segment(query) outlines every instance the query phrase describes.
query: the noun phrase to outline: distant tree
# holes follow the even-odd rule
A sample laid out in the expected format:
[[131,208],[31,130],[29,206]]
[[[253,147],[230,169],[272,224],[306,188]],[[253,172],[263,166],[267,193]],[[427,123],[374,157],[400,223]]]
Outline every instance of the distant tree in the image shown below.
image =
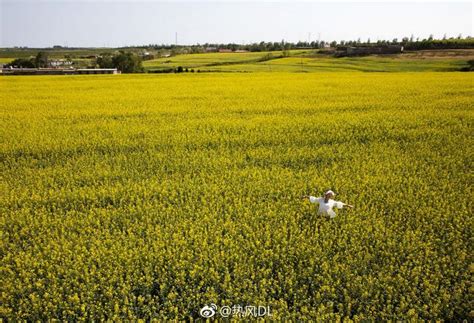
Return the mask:
[[113,66],[119,70],[123,73],[139,73],[143,71],[142,61],[140,57],[130,52],[121,51],[120,53],[112,57]]
[[102,53],[97,59],[96,61],[98,66],[101,68],[115,68],[115,66],[113,62],[113,56],[109,53]]
[[258,52],[262,51],[259,45],[260,44],[254,43],[250,45],[248,49],[249,50],[252,52]]
[[35,58],[35,66],[39,68],[42,67],[47,67],[48,65],[48,54],[45,52],[38,52],[38,53]]
[[469,71],[474,71],[474,60],[470,60],[467,62],[469,66]]
[[116,68],[123,73],[138,73],[143,72],[142,59],[137,55],[131,52],[120,51],[118,54],[113,55],[109,53],[102,53],[96,60],[97,65],[101,68]]
[[36,67],[35,63],[33,59],[19,58],[14,60],[8,64],[5,65],[9,67],[29,68],[34,68]]

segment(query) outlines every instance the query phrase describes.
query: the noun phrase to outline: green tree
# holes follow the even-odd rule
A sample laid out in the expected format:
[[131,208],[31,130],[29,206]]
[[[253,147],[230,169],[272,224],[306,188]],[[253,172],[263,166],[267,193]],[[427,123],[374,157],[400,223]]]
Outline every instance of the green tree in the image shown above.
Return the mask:
[[123,73],[138,73],[143,72],[142,59],[137,55],[131,52],[126,52],[122,51],[118,54],[112,55],[109,53],[103,53],[98,57],[96,61],[97,65],[101,68],[116,68]]
[[34,68],[36,67],[35,63],[33,59],[19,58],[14,60],[8,64],[7,65],[8,67],[12,66],[10,67],[30,68]]
[[39,68],[42,67],[47,67],[48,65],[48,54],[45,52],[38,52],[38,53],[35,59],[35,66]]
[[101,68],[115,68],[114,64],[112,60],[113,56],[111,54],[107,53],[103,53],[98,57],[96,61],[98,66]]
[[119,70],[123,73],[139,73],[143,71],[142,61],[140,57],[136,55],[131,52],[125,52],[121,51],[118,55],[115,55],[112,59],[113,66]]

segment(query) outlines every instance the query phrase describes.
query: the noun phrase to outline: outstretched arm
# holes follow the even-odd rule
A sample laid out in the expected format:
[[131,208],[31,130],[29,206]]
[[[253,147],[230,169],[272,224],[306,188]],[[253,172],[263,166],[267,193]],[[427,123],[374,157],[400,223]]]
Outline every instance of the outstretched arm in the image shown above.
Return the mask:
[[305,195],[301,197],[303,198],[301,199],[310,199],[308,200],[312,203],[319,203],[319,198],[312,196]]
[[342,209],[344,207],[351,208],[352,210],[353,206],[353,205],[348,204],[338,201],[336,201],[335,205],[338,209]]

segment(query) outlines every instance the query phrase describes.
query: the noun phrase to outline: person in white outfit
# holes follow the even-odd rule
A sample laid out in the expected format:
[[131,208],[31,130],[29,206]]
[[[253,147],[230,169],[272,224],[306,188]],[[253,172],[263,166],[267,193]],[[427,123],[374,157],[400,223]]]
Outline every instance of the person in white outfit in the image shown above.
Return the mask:
[[308,196],[306,195],[301,198],[305,199],[309,199],[310,203],[318,203],[319,207],[318,214],[329,216],[331,218],[335,218],[336,214],[333,210],[334,207],[341,209],[344,207],[353,208],[353,206],[340,201],[336,201],[332,198],[334,198],[335,194],[331,189],[325,192],[323,197]]

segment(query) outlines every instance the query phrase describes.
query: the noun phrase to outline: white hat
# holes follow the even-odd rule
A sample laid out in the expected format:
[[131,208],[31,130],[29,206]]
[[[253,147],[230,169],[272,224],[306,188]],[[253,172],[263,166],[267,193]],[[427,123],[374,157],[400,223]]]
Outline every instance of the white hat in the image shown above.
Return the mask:
[[335,193],[331,190],[327,190],[329,191],[326,191],[324,195],[331,194],[335,196]]

